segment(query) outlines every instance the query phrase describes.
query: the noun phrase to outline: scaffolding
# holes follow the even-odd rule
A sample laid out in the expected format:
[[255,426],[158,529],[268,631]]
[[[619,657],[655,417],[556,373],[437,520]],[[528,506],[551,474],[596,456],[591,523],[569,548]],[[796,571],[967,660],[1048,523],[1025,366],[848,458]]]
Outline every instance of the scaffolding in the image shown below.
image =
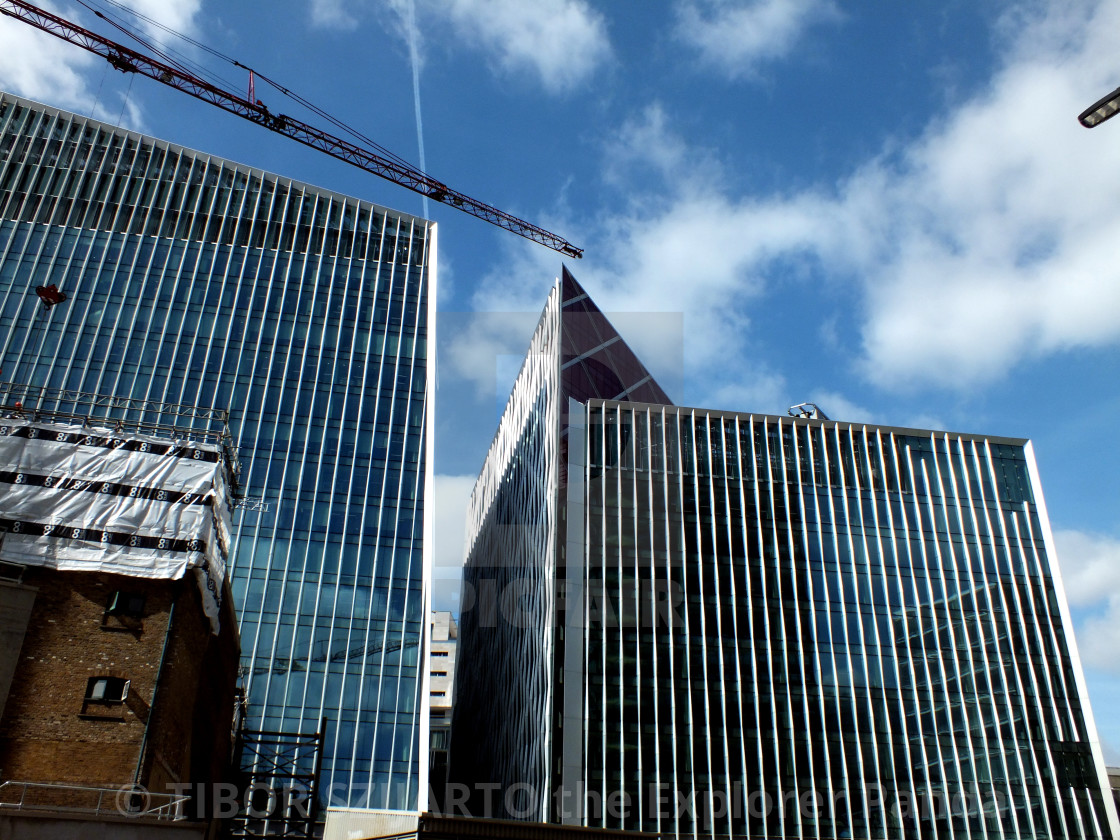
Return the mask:
[[294,733],[242,729],[239,734],[240,761],[245,783],[243,800],[238,814],[228,823],[226,836],[232,840],[255,840],[259,838],[315,838],[320,809],[319,786],[326,718],[322,718],[318,731],[313,733]]
[[[79,423],[87,427],[105,427],[118,431],[210,442],[220,446],[227,466],[227,481],[232,499],[242,501],[241,464],[229,425],[228,410],[132,398],[0,381],[0,423],[4,418],[46,422]],[[247,504],[257,504],[260,500],[243,500]]]

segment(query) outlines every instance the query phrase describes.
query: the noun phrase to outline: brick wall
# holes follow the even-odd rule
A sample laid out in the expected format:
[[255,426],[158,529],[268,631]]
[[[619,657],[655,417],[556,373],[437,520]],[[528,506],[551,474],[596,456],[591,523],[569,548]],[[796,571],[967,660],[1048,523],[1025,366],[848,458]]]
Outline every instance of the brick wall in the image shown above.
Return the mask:
[[203,612],[197,587],[191,582],[185,589],[174,614],[164,673],[156,699],[142,777],[150,791],[163,791],[167,783],[181,781],[206,782],[226,779],[229,767],[237,672],[240,655],[232,598],[227,585],[221,617],[221,635],[215,638]]
[[[210,781],[222,777],[227,766],[238,654],[236,624],[230,598],[226,599],[221,637],[211,635],[194,579],[158,581],[94,573],[28,569],[23,581],[38,590],[0,725],[0,779],[116,787],[132,782],[136,775],[147,722],[151,720],[139,781],[155,791],[172,781]],[[127,700],[121,705],[83,705],[90,677],[117,677],[130,680]],[[113,593],[119,590],[145,596],[141,619],[106,617],[106,608]],[[166,666],[159,671],[167,639]]]
[[[28,569],[23,582],[38,589],[0,727],[0,778],[116,786],[133,781],[147,714],[153,694],[176,583],[90,573]],[[145,596],[144,617],[129,628],[103,629],[103,620],[110,597],[119,589]],[[123,677],[131,681],[124,707],[91,707],[82,712],[89,678],[97,676]]]

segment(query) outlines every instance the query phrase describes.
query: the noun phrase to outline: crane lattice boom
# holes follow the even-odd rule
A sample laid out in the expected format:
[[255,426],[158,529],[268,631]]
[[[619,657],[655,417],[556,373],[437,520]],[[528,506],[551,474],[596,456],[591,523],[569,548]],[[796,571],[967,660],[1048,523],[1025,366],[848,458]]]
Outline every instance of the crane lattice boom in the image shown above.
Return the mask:
[[267,107],[215,86],[179,68],[166,64],[21,0],[0,0],[0,12],[98,55],[123,72],[135,72],[177,89],[243,118],[435,200],[448,205],[574,258],[581,258],[583,251],[561,237],[453,189],[416,168],[390,159],[284,114],[273,114]]

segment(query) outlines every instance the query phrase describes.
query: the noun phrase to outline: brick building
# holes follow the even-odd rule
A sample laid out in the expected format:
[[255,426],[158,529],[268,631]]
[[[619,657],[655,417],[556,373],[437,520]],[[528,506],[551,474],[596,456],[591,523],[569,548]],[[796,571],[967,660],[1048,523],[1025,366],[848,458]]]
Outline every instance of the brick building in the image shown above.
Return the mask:
[[[229,761],[239,646],[231,601],[225,601],[222,632],[214,637],[202,609],[200,596],[192,581],[152,581],[113,575],[5,566],[1,571],[14,578],[0,581],[0,607],[9,626],[16,601],[28,617],[21,646],[6,648],[3,655],[16,660],[0,723],[0,780],[58,783],[92,787],[120,787],[135,782],[154,792],[169,792],[171,783],[223,779]],[[138,608],[135,617],[111,611],[110,605],[124,596]]]
[[[240,650],[235,612],[223,561],[229,541],[223,447],[206,442],[163,439],[137,434],[10,420],[0,421],[0,665],[0,835],[20,824],[20,836],[63,837],[57,821],[82,822],[81,836],[124,836],[159,818],[193,816],[197,809],[180,797],[230,778]],[[176,837],[188,828],[181,821],[163,821]],[[209,830],[203,822],[193,824],[195,837]],[[131,795],[134,784],[145,790]]]

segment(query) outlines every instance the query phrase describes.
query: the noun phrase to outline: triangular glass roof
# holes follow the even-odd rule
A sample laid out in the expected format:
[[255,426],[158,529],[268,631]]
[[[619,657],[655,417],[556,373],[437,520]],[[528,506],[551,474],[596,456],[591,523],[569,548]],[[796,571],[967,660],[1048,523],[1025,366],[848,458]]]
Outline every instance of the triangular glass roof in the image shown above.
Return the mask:
[[593,398],[673,405],[672,401],[570,272],[564,266],[561,284],[561,387],[565,405],[569,397],[581,403]]

